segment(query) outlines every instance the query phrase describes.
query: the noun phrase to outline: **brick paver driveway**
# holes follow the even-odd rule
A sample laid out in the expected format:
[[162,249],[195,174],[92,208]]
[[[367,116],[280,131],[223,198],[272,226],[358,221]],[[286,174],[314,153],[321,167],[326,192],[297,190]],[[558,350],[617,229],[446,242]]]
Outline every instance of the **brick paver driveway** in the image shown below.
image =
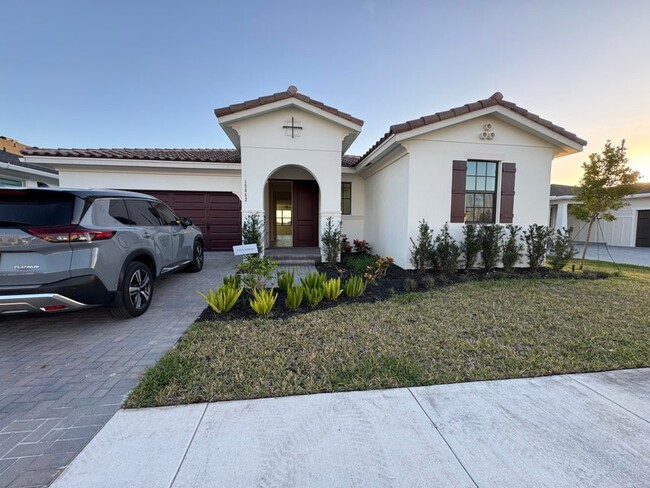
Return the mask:
[[176,341],[201,312],[205,304],[196,292],[219,284],[223,276],[232,272],[232,266],[240,260],[229,253],[207,253],[204,271],[197,273],[178,273],[158,282],[152,305],[142,317],[129,320],[114,319],[107,309],[96,309],[75,313],[46,316],[0,318],[0,488],[9,487],[47,486],[93,437],[120,407],[126,395],[137,383],[144,370],[155,363]]

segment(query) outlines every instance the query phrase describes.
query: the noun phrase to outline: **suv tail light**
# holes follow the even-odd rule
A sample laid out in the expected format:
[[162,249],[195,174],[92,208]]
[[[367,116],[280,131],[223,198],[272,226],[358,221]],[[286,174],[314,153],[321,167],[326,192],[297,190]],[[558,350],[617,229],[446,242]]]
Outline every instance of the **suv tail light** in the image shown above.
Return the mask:
[[88,242],[111,239],[115,235],[116,231],[109,230],[87,229],[80,226],[63,226],[43,227],[27,229],[26,231],[32,235],[48,242],[55,243]]

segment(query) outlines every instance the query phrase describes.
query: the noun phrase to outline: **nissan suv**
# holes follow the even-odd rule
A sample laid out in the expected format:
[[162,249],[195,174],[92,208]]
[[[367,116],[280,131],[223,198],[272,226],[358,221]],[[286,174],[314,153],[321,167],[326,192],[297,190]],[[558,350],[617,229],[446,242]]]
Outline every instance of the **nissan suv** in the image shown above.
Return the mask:
[[165,274],[185,268],[195,272],[201,271],[204,260],[204,241],[200,230],[188,219],[182,219],[160,200],[141,193],[109,190],[86,190],[50,188],[0,188],[0,314],[70,311],[97,306],[111,306],[115,316],[126,318],[139,316],[146,311],[152,300],[155,280]]

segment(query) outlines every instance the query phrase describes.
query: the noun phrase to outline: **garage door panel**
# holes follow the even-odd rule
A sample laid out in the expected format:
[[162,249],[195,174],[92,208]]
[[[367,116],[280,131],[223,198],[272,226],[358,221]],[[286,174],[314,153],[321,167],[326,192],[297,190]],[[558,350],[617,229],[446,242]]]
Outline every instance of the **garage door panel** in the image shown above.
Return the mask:
[[182,217],[190,218],[196,226],[200,228],[204,235],[206,250],[231,250],[233,245],[241,245],[241,203],[238,197],[232,193],[226,192],[184,192],[145,190],[140,191],[157,198],[168,204],[174,211]]

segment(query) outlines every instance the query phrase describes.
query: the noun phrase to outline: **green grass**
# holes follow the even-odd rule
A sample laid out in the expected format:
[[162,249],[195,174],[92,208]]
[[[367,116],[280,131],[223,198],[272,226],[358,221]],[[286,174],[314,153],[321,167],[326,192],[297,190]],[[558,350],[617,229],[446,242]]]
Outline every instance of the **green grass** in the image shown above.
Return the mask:
[[[199,323],[189,328],[176,346],[148,371],[127,400],[127,407],[138,407],[337,391],[358,390],[508,378],[650,366],[650,267],[618,266],[622,274],[603,280],[527,279],[469,282],[427,292],[402,295],[375,304],[350,304],[279,320],[223,321]],[[586,270],[617,271],[613,265],[589,263]]]

